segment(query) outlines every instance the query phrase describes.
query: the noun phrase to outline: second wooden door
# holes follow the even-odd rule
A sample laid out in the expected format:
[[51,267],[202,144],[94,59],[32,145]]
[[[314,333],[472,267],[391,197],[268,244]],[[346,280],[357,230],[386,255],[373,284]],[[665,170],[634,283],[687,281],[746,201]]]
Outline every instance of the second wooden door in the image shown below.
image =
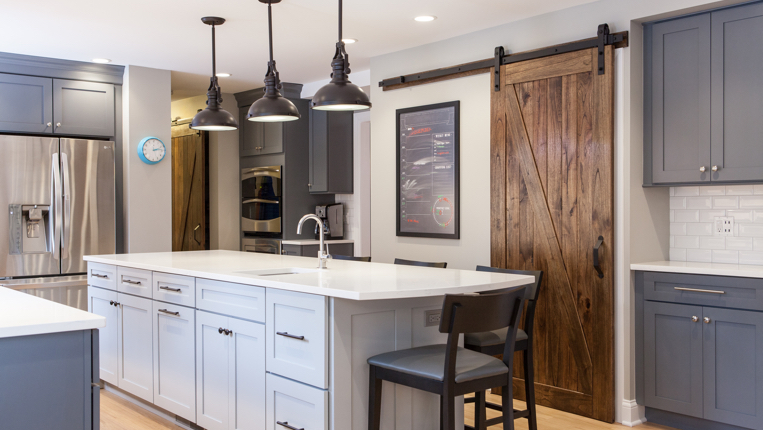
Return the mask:
[[172,138],[172,251],[185,251],[209,249],[208,242],[208,174],[207,166],[208,142],[207,133],[189,129],[184,125],[173,127]]

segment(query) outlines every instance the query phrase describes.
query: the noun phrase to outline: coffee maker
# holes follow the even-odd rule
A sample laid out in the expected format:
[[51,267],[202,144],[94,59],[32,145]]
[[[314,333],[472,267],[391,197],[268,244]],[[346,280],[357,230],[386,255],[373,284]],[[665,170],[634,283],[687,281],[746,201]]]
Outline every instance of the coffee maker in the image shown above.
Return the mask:
[[[316,206],[315,214],[323,220],[324,230],[324,236],[326,240],[336,240],[343,239],[344,204],[338,203],[333,204]],[[316,224],[315,234],[316,240],[321,235]]]

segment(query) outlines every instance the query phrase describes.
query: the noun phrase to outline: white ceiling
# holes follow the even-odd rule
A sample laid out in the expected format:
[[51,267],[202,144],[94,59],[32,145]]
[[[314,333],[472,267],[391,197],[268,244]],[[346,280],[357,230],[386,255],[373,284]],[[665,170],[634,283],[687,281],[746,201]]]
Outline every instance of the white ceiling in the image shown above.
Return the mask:
[[[219,16],[227,19],[227,23],[217,29],[217,71],[232,73],[232,77],[219,80],[224,92],[236,92],[262,86],[267,60],[267,6],[255,0],[122,0],[3,0],[2,11],[5,18],[0,28],[0,51],[82,61],[100,57],[112,59],[114,64],[141,66],[172,70],[173,100],[205,93],[211,72],[211,31],[199,19],[204,16]],[[348,45],[352,69],[368,70],[370,57],[437,41],[537,15],[593,1],[589,0],[345,0],[344,5],[344,37],[359,39],[358,43]],[[304,83],[328,78],[337,30],[337,0],[284,0],[273,7],[275,60],[283,81]],[[429,23],[414,22],[413,18],[419,15],[436,15],[438,19]],[[485,53],[476,57],[490,56],[491,47],[485,47]]]

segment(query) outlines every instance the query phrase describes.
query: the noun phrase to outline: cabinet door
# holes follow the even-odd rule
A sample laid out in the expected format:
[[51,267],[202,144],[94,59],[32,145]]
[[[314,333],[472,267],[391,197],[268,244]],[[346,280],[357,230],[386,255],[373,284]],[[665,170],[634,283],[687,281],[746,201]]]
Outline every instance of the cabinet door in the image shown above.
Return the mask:
[[119,333],[118,352],[119,365],[118,372],[118,387],[148,402],[153,402],[154,392],[153,388],[152,325],[152,318],[153,312],[151,300],[126,294],[118,293],[119,310],[118,329]]
[[353,112],[329,112],[310,109],[309,162],[309,188],[311,193],[320,194],[353,193]]
[[259,154],[261,155],[279,153],[283,152],[283,131],[284,123],[261,123],[263,126],[263,140]]
[[704,362],[704,418],[710,420],[753,429],[763,429],[763,343],[763,313],[746,311],[705,307],[703,311],[705,319],[703,338]]
[[52,79],[8,74],[0,74],[0,131],[9,132],[52,133],[53,92],[52,87],[53,83]]
[[196,424],[208,430],[226,430],[230,428],[229,423],[229,357],[231,337],[220,332],[220,328],[227,328],[229,318],[224,316],[201,311],[196,311],[196,389],[197,407]]
[[713,173],[712,181],[747,181],[763,179],[763,121],[761,115],[763,111],[763,30],[763,4],[758,3],[745,6],[712,12],[712,165],[719,169]]
[[646,406],[696,417],[702,418],[702,323],[702,307],[647,301],[644,305],[644,381]]
[[267,422],[266,430],[281,430],[292,428],[307,430],[328,430],[328,392],[268,373],[267,378],[267,410],[266,414]]
[[283,123],[267,123],[250,121],[245,119],[245,113],[240,121],[242,130],[241,135],[242,141],[241,156],[249,156],[270,154],[283,152]]
[[106,318],[106,327],[99,329],[99,363],[100,379],[105,381],[114,385],[118,385],[118,328],[118,306],[114,305],[118,301],[116,292],[89,286],[88,289],[88,310],[89,312]]
[[196,418],[195,375],[195,310],[187,307],[153,301],[153,355],[154,377],[154,404],[188,420],[193,422]]
[[[709,182],[711,170],[710,157],[710,16],[705,14],[654,24],[652,31],[652,74],[651,78],[652,90],[651,114],[652,120],[652,158],[653,182],[658,183],[696,183]],[[706,172],[699,171],[703,166]]]
[[89,136],[102,136],[109,137],[114,136],[115,119],[114,86],[110,84],[54,79],[53,84],[53,120],[55,133]]
[[229,317],[228,329],[232,331],[228,366],[229,372],[229,430],[260,430],[265,426],[266,398],[266,342],[264,325]]

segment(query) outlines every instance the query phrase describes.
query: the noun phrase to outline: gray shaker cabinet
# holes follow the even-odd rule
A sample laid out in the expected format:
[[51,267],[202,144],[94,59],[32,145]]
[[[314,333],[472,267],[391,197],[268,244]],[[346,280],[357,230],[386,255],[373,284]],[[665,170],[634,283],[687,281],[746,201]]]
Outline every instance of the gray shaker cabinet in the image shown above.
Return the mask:
[[112,137],[115,133],[115,119],[114,86],[109,84],[90,82],[53,79],[53,122],[54,132],[59,134]]
[[0,74],[0,131],[8,132],[53,133],[53,80],[49,78],[4,74]]
[[271,123],[250,121],[246,119],[248,108],[242,108],[241,118],[239,122],[242,129],[242,151],[241,156],[249,156],[270,154],[274,154],[283,152],[283,134],[284,123]]
[[309,189],[311,194],[353,194],[353,112],[330,112],[310,109],[309,165]]
[[711,31],[710,14],[705,14],[654,24],[651,29],[651,72],[646,77],[651,85],[651,100],[646,113],[651,121],[651,129],[646,131],[647,135],[651,132],[652,170],[653,183],[701,183],[710,181],[711,144],[710,139],[711,112],[710,108],[711,82],[710,57]]
[[763,2],[712,12],[712,166],[717,166],[717,171],[712,174],[712,181],[751,181],[763,179],[763,72]]

